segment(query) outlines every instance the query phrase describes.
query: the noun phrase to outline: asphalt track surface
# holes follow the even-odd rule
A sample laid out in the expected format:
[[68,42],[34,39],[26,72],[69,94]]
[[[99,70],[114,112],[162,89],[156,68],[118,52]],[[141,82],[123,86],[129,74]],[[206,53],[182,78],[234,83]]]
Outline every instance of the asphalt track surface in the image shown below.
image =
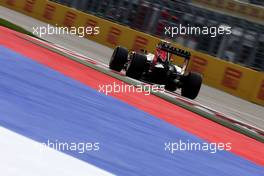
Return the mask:
[[[241,99],[231,95],[210,87],[203,85],[200,94],[196,100],[200,103],[211,108],[223,113],[237,120],[244,122],[261,129],[264,130],[264,109],[263,107]],[[44,35],[43,38],[47,40],[60,45],[84,55],[85,55],[102,63],[108,64],[110,57],[112,53],[112,49],[88,40],[76,36],[64,35]],[[0,13],[1,17],[6,19],[17,24],[30,31],[33,32],[33,27],[40,26],[46,26],[47,24],[27,16],[8,9],[0,6]]]
[[[39,142],[60,140],[58,141],[78,142],[85,141],[100,142],[101,146],[100,151],[95,151],[82,154],[71,151],[63,151],[67,154],[91,164],[97,167],[117,175],[176,175],[225,175],[260,175],[264,174],[263,165],[263,144],[233,131],[179,107],[173,105],[152,95],[146,97],[142,94],[115,94],[111,96],[107,96],[96,91],[98,84],[107,84],[117,80],[78,63],[28,42],[16,36],[8,30],[1,28],[0,33],[1,78],[0,95],[1,99],[0,104],[0,125],[10,130]],[[232,152],[220,152],[214,153],[193,151],[172,153],[164,150],[164,142],[175,142],[179,140],[199,143],[208,142],[232,142]]]

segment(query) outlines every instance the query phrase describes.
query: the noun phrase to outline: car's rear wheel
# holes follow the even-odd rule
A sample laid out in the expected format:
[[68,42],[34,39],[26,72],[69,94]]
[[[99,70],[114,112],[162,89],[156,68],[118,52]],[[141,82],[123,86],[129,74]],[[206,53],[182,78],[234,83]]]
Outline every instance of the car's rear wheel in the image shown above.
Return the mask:
[[197,96],[200,90],[202,82],[202,78],[201,74],[193,72],[190,72],[188,75],[183,77],[182,81],[183,85],[182,86],[181,95],[190,99],[195,99]]
[[148,58],[144,55],[139,53],[134,53],[131,55],[131,59],[129,64],[128,65],[126,73],[126,76],[128,76],[135,79],[139,79],[142,75],[144,71],[146,65],[147,59]]
[[167,79],[165,86],[165,89],[169,91],[173,92],[177,90],[177,85],[175,81],[175,77],[172,76],[174,72],[175,73],[177,71],[172,69],[168,71],[166,75]]
[[165,89],[169,91],[173,92],[177,90],[177,86],[175,82],[171,81],[169,82],[165,85]]
[[116,71],[120,72],[124,66],[127,61],[128,51],[127,49],[119,46],[120,47],[116,47],[113,53],[109,63],[109,68]]

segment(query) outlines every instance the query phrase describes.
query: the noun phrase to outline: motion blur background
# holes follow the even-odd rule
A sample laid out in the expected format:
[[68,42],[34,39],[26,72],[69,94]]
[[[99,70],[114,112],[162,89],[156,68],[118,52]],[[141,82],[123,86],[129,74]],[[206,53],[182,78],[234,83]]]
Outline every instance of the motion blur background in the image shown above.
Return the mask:
[[169,26],[189,25],[194,27],[226,25],[232,27],[232,35],[225,36],[219,35],[213,38],[208,35],[189,35],[173,37],[172,40],[182,45],[217,57],[235,63],[260,71],[264,71],[264,16],[262,15],[264,10],[264,0],[248,0],[234,1],[218,0],[214,1],[206,0],[188,0],[184,1],[178,0],[94,0],[56,0],[54,1],[77,9],[90,14],[107,19],[156,36],[161,38],[165,38],[164,27]]
[[175,41],[175,46],[189,51],[193,54],[188,70],[193,71],[200,72],[203,76],[203,85],[200,93],[196,101],[203,105],[208,106],[231,117],[235,117],[260,128],[264,129],[263,117],[264,111],[264,67],[263,63],[264,47],[263,45],[264,41],[263,27],[264,19],[264,7],[260,5],[244,2],[232,0],[203,0],[181,1],[155,1],[101,0],[57,0],[55,3],[48,0],[0,0],[1,9],[0,15],[7,20],[18,25],[31,32],[35,32],[31,29],[38,27],[44,27],[48,25],[71,27],[99,27],[101,32],[97,35],[87,35],[83,38],[72,35],[44,35],[43,39],[64,47],[105,65],[109,63],[114,48],[119,45],[132,50],[143,49],[154,52],[155,46],[160,40],[160,38],[165,38],[165,26],[172,26],[187,25],[196,27],[209,26],[217,27],[223,25],[232,27],[232,35],[220,35],[214,38],[206,35],[196,35],[174,36],[171,40]]

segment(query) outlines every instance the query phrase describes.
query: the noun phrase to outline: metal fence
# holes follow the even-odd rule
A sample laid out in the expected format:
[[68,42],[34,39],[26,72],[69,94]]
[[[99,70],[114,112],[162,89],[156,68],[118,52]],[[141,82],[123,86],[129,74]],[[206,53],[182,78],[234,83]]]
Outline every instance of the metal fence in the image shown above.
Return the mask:
[[227,36],[210,37],[209,35],[183,35],[173,36],[172,40],[185,46],[214,56],[258,70],[264,71],[264,26],[241,19],[200,8],[191,5],[188,1],[174,0],[56,0],[56,2],[66,5],[91,14],[128,26],[132,28],[163,38],[167,37],[164,31],[165,26],[179,26],[179,24],[193,26],[215,26],[226,25],[232,27],[232,34]]

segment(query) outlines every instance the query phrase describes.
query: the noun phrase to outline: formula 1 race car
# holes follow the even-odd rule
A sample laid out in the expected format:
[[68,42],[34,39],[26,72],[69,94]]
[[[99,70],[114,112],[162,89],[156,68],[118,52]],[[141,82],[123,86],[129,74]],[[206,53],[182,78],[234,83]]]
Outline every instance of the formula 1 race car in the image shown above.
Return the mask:
[[[147,51],[143,50],[139,52],[133,51],[129,51],[125,48],[119,46],[115,48],[115,49],[110,60],[109,67],[113,70],[120,72],[123,68],[126,72],[126,76],[143,81],[158,84],[165,85],[165,89],[173,92],[177,90],[177,89],[181,89],[181,95],[190,99],[195,99],[199,92],[202,82],[202,77],[199,73],[193,72],[188,72],[187,69],[191,56],[190,52],[177,48],[173,47],[168,41],[162,41],[156,46],[156,50],[155,54],[148,53]],[[181,67],[173,63],[172,55],[176,55],[185,59]]]

